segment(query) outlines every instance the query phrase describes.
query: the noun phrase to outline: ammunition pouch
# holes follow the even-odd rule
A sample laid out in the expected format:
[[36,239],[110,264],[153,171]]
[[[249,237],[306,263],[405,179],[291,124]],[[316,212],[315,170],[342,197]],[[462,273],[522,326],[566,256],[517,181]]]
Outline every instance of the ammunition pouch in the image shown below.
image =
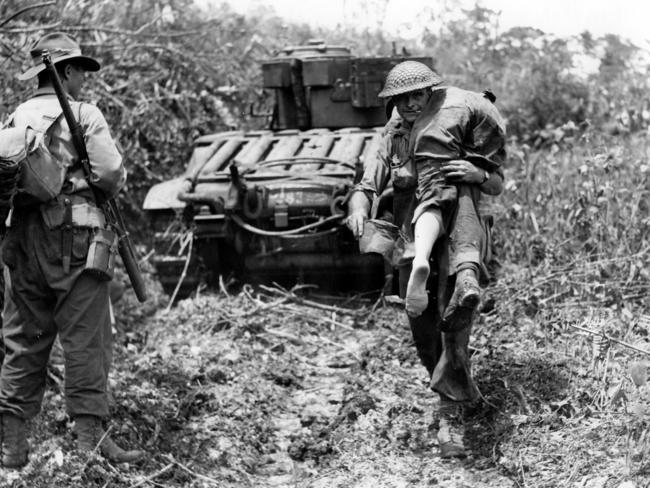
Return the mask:
[[[103,228],[106,224],[106,220],[102,211],[97,207],[83,198],[68,196],[72,201],[71,208],[71,225],[74,227]],[[62,195],[53,200],[40,206],[41,214],[46,225],[50,229],[54,229],[60,227],[64,224],[66,209],[63,199],[66,195]]]
[[46,226],[50,229],[60,229],[62,236],[61,253],[64,272],[69,273],[72,250],[72,236],[75,228],[87,228],[92,229],[92,236],[90,240],[84,271],[103,281],[108,281],[113,278],[115,262],[115,255],[118,249],[117,233],[106,227],[106,220],[102,210],[81,196],[61,194],[49,202],[40,205],[40,212]]

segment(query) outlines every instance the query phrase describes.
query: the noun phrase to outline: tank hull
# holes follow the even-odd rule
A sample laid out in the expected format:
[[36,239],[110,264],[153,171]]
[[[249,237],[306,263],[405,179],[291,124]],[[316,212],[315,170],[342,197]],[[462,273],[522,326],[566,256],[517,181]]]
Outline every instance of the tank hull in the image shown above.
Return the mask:
[[187,295],[203,282],[213,286],[232,277],[252,283],[313,284],[326,291],[369,292],[383,289],[385,275],[384,262],[378,254],[359,254],[358,243],[343,224],[346,201],[365,164],[376,156],[381,128],[346,128],[339,130],[233,132],[204,137],[196,141],[192,162],[184,176],[151,187],[143,206],[154,228],[154,254],[152,259],[165,290],[178,296]]
[[388,57],[354,57],[347,47],[328,45],[318,39],[301,46],[287,47],[261,65],[264,89],[274,97],[267,130],[251,132],[232,131],[202,136],[195,141],[193,153],[184,175],[152,187],[143,205],[153,227],[154,262],[166,291],[175,294],[186,294],[201,283],[218,284],[232,276],[250,282],[310,283],[332,291],[367,291],[385,289],[391,268],[378,254],[360,255],[357,242],[343,224],[347,200],[367,165],[375,163],[384,124],[387,118],[387,107],[378,95],[391,68],[405,59],[415,59],[432,67],[432,58],[393,55]]

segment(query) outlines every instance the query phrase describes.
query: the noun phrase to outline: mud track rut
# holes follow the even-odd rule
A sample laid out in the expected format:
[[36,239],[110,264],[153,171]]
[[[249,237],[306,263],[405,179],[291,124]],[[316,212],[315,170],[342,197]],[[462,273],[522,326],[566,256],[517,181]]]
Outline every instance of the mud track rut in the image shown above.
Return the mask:
[[[200,375],[199,401],[184,407],[184,415],[194,428],[179,425],[180,431],[161,434],[160,447],[193,443],[192,437],[199,435],[201,446],[195,458],[184,460],[225,486],[332,487],[409,487],[416,486],[474,487],[513,486],[511,481],[499,475],[486,458],[447,462],[440,459],[437,451],[434,395],[426,388],[425,372],[418,362],[402,310],[390,304],[373,310],[368,303],[358,305],[353,313],[317,309],[307,304],[282,300],[239,296],[226,299],[210,297],[182,304],[168,315],[155,317],[146,327],[151,331],[144,349],[154,356],[162,354],[163,362],[179,374]],[[184,395],[196,395],[196,386]]]

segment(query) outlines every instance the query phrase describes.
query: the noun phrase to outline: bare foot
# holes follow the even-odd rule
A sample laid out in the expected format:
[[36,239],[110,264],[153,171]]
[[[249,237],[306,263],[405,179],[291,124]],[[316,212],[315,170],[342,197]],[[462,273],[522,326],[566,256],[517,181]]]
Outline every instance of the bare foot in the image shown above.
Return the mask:
[[419,261],[414,260],[406,291],[405,306],[407,314],[413,317],[421,315],[427,307],[428,303],[428,297],[426,287],[427,280],[430,272],[430,267],[427,260]]

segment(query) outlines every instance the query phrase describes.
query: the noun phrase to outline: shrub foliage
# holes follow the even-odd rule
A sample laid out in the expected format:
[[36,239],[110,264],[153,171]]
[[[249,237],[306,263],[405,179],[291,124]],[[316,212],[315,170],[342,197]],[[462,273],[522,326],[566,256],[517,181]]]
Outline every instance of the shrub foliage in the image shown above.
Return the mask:
[[[252,115],[251,105],[260,113],[270,109],[270,95],[262,90],[259,62],[284,46],[322,37],[331,43],[348,45],[358,54],[388,54],[397,46],[416,54],[433,54],[438,69],[449,82],[471,89],[489,88],[497,94],[499,107],[507,120],[511,139],[508,175],[509,183],[501,213],[500,241],[510,260],[541,266],[566,265],[578,257],[594,260],[600,256],[642,253],[648,238],[648,170],[645,134],[650,116],[647,52],[614,35],[597,38],[587,33],[564,40],[530,28],[497,29],[499,14],[478,5],[461,13],[444,9],[423,11],[424,24],[438,27],[425,29],[419,39],[395,39],[380,29],[359,31],[347,26],[329,30],[285,22],[264,7],[247,17],[236,13],[224,5],[203,11],[190,0],[65,0],[52,0],[27,6],[17,0],[0,1],[0,57],[5,75],[0,80],[0,118],[4,118],[32,87],[14,78],[29,66],[28,47],[44,33],[60,29],[76,37],[86,52],[102,61],[103,70],[89,77],[84,97],[100,105],[122,147],[130,172],[129,188],[120,198],[130,220],[141,219],[140,205],[149,186],[181,173],[189,155],[191,142],[196,136],[233,127],[260,128],[268,121]],[[386,2],[369,0],[354,5],[368,11],[381,11]],[[638,276],[629,266],[621,274]]]

